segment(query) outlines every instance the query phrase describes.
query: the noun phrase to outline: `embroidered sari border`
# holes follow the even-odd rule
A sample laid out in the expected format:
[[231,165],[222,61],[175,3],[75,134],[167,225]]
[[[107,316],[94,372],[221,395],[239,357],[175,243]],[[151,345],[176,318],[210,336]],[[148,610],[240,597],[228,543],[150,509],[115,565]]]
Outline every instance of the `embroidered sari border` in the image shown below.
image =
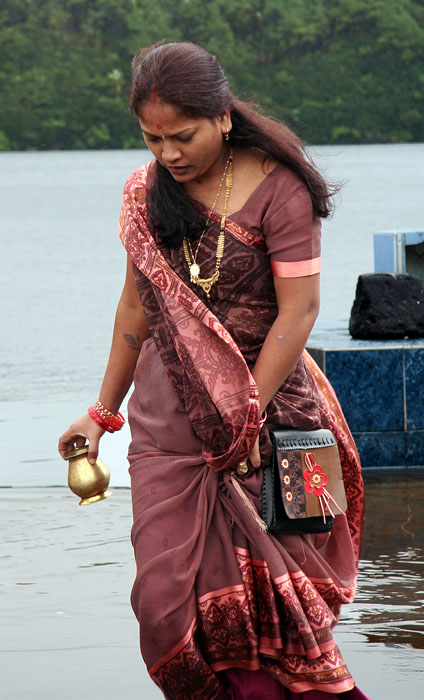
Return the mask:
[[254,671],[261,669],[261,665],[260,661],[256,657],[256,659],[241,661],[242,660],[235,661],[231,661],[214,662],[210,664],[211,668],[216,672],[226,670],[232,668],[237,668]]
[[168,653],[152,666],[148,670],[149,675],[153,676],[160,668],[177,656],[182,649],[190,643],[193,637],[197,622],[196,617],[192,622],[188,630],[184,636]]
[[197,598],[197,603],[201,604],[208,601],[212,599],[216,599],[217,600],[223,597],[232,593],[236,595],[245,594],[245,584],[238,584],[238,585],[227,587],[220,589],[214,590],[203,595]]

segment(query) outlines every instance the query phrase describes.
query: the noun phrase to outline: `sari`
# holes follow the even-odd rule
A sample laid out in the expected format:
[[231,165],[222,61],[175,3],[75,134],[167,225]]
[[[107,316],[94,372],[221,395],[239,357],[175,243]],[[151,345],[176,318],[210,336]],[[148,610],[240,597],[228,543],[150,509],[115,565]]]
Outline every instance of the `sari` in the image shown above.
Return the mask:
[[[149,227],[145,199],[151,171],[147,165],[134,172],[126,182],[119,226],[121,240],[132,261],[137,288],[152,336],[142,346],[134,376],[134,392],[127,407],[132,436],[129,455],[134,520],[131,535],[138,570],[130,599],[140,626],[140,647],[150,675],[169,700],[224,698],[227,679],[237,670],[265,672],[293,694],[316,691],[319,698],[353,692],[355,685],[332,635],[342,604],[354,600],[363,513],[363,487],[358,455],[335,394],[321,371],[306,352],[267,407],[269,422],[301,429],[330,428],[338,441],[348,504],[347,514],[336,516],[331,533],[273,535],[261,528],[260,507],[262,472],[252,470],[236,482],[232,469],[250,453],[259,432],[259,394],[251,371],[264,339],[276,316],[276,299],[266,244],[262,236],[227,218],[225,253],[218,284],[213,287],[209,298],[191,284],[182,251],[158,244]],[[205,234],[198,260],[203,265],[202,254],[214,261],[217,216],[210,212],[211,230]],[[259,433],[262,461],[270,457],[271,446],[266,426]]]

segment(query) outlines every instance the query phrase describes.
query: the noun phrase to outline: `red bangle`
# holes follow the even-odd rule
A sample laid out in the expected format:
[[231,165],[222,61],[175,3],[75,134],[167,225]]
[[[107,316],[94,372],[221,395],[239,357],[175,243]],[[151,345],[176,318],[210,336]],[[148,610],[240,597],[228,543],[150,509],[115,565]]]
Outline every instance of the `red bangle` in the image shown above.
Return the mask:
[[104,407],[102,403],[98,400],[94,405],[88,408],[88,413],[95,423],[108,432],[112,433],[121,430],[125,422],[125,420],[121,413],[114,414]]

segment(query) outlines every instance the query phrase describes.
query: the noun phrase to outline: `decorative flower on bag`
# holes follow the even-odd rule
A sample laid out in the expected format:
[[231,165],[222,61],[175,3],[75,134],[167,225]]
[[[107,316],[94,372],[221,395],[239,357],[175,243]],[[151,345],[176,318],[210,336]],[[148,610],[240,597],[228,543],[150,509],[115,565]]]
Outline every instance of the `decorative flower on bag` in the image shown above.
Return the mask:
[[326,474],[322,472],[320,465],[316,464],[315,456],[311,453],[306,453],[305,458],[305,463],[308,468],[304,471],[303,475],[305,482],[305,489],[307,493],[314,494],[318,497],[322,497],[324,494],[324,488],[328,482],[328,478]]
[[289,463],[287,459],[283,459],[281,462],[281,466],[285,469],[287,469],[289,467]]

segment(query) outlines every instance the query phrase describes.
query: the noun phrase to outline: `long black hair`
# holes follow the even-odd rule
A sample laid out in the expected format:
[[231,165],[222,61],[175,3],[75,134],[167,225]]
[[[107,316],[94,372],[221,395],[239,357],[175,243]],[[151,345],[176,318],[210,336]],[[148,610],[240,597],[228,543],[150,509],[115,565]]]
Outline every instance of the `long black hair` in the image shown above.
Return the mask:
[[[190,43],[171,43],[142,49],[135,55],[133,62],[130,106],[135,115],[140,116],[144,104],[155,96],[163,102],[170,104],[189,117],[195,118],[204,117],[213,119],[223,115],[226,110],[230,111],[232,124],[229,145],[237,148],[254,150],[265,157],[269,157],[293,171],[306,186],[310,194],[314,213],[324,219],[332,212],[331,197],[334,192],[327,184],[309,157],[302,141],[286,124],[261,114],[255,105],[239,100],[231,91],[223,70],[215,57],[197,45]],[[169,247],[179,246],[184,237],[193,238],[204,226],[204,217],[193,206],[183,187],[172,176],[158,161],[153,185],[147,194],[147,212],[157,236]]]

